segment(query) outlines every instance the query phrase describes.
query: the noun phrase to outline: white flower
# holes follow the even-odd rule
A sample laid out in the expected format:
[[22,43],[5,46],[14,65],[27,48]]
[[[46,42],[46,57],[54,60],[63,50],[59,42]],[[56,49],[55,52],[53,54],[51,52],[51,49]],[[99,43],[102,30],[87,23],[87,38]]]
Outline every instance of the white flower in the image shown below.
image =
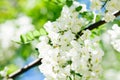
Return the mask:
[[76,7],[82,6],[81,7],[83,8],[79,11],[82,12],[86,11],[86,5],[85,4],[81,4],[75,1],[74,1],[72,6],[69,8],[74,11]]
[[[72,40],[75,39],[75,36],[69,29],[66,33],[65,31],[63,35],[61,35],[61,41],[63,41],[64,43],[64,40],[67,44],[68,43]],[[62,44],[62,43],[63,42],[59,43]]]
[[111,13],[106,13],[104,17],[104,20],[107,22],[113,21],[115,18],[115,16]]
[[115,23],[112,27],[112,30],[108,30],[108,32],[110,35],[111,43],[113,47],[113,48],[119,52],[120,52],[120,27],[116,24]]
[[71,44],[74,49],[79,50],[81,47],[81,45],[79,44],[80,43],[74,40],[70,42],[72,43]]
[[115,39],[119,38],[120,34],[120,27],[116,24],[115,23],[112,27],[112,30],[108,30],[108,32],[110,35],[112,40]]
[[60,36],[59,35],[59,34],[52,31],[48,34],[48,36],[51,40],[51,43],[56,46],[58,44]]
[[[74,2],[74,4],[70,7],[64,6],[60,16],[56,21],[52,22],[47,22],[44,26],[46,30],[48,33],[49,34],[44,37],[40,37],[40,42],[37,47],[40,54],[39,55],[40,58],[44,58],[42,59],[42,63],[39,67],[41,71],[45,76],[46,77],[45,80],[65,80],[69,79],[76,80],[98,80],[99,78],[101,67],[100,63],[102,58],[103,54],[102,50],[100,49],[98,44],[99,40],[90,39],[91,33],[88,29],[84,31],[82,36],[81,36],[77,39],[76,35],[81,29],[81,27],[87,25],[83,23],[85,23],[85,21],[83,18],[79,18],[79,13],[74,9],[80,5],[79,3]],[[49,40],[50,42],[47,41]],[[75,5],[76,4],[78,5]]]
[[85,34],[81,36],[80,39],[84,40],[83,41],[89,38],[90,38],[91,32],[88,30],[82,32]]
[[59,30],[57,26],[52,23],[53,22],[48,21],[44,26],[44,27],[49,34],[51,31],[56,32],[60,31]]
[[47,56],[48,51],[52,48],[49,44],[43,41],[37,45],[36,48],[38,48],[39,53],[43,53],[39,56],[41,57],[43,57]]
[[49,42],[49,40],[47,36],[42,36],[38,39],[41,41],[43,41],[47,43]]
[[[120,6],[118,2],[120,2],[120,0],[90,0],[91,2],[91,9],[97,11],[95,10],[100,10],[95,13],[99,13],[101,8],[102,11],[102,8],[105,8],[105,14],[103,16],[105,21],[108,22],[113,21],[115,18],[114,14],[118,12],[120,10]],[[101,14],[101,13],[100,12],[100,14]]]
[[102,5],[102,2],[99,0],[90,0],[91,2],[91,9],[94,10],[100,10]]
[[120,0],[109,0],[111,1],[108,1],[106,5],[106,9],[107,9],[109,13],[113,13],[120,10],[120,7],[119,2]]
[[117,39],[111,42],[112,46],[113,44],[114,49],[115,49],[120,52],[120,39]]

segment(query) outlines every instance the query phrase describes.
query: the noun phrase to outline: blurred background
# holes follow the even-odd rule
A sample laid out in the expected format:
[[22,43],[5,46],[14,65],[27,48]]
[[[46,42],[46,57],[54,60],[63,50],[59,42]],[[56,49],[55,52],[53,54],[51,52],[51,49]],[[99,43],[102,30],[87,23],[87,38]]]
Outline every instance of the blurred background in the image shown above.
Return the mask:
[[[54,21],[60,16],[61,9],[62,11],[62,7],[65,3],[65,0],[0,0],[0,70],[4,69],[5,66],[9,68],[8,74],[9,72],[9,74],[24,66],[38,58],[38,53],[36,49],[35,50],[35,46],[38,41],[36,40],[32,41],[31,43],[25,44],[18,44],[17,41],[20,41],[20,35],[23,34],[24,34],[30,31],[37,30],[41,29],[45,22],[49,21],[47,20]],[[101,46],[103,49],[105,53],[105,55],[103,58],[102,64],[103,68],[103,74],[101,78],[101,80],[120,80],[120,53],[114,50],[112,46],[110,44],[110,40],[109,36],[106,31],[107,29],[111,29],[112,25],[115,23],[119,24],[120,26],[120,18],[118,17],[114,22],[103,25],[99,28],[94,30],[95,33],[101,37]],[[35,68],[34,68],[19,76],[14,80],[42,80],[44,79],[44,75],[41,73],[40,72],[36,66]],[[78,0],[80,3],[87,4],[87,9],[90,9],[90,1],[88,0]],[[107,26],[106,28],[103,26]]]

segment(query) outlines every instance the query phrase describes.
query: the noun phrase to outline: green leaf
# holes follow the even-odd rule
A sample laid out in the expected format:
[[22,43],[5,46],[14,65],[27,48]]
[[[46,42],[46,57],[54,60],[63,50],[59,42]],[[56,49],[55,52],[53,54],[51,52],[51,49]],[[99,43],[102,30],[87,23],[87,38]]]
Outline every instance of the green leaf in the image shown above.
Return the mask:
[[79,73],[76,73],[74,74],[80,77],[81,77],[83,76]]
[[46,35],[47,34],[45,30],[46,29],[41,28],[40,31],[40,35]]
[[66,67],[67,65],[71,65],[72,63],[71,59],[70,61],[69,59],[67,62],[62,65],[62,68]]
[[82,9],[82,6],[79,6],[74,10],[79,11]]
[[30,41],[34,39],[34,37],[32,33],[33,32],[28,32],[26,35],[27,39]]
[[70,72],[73,76],[75,73],[75,71],[74,70],[70,70]]
[[95,22],[96,20],[96,22],[100,20],[101,19],[101,15],[97,15],[96,18]]
[[7,66],[8,68],[8,69],[7,73],[10,74],[18,69],[18,66],[14,65],[15,64],[11,64]]
[[71,80],[73,79],[69,76],[67,76],[67,80]]
[[32,32],[34,37],[39,37],[40,36],[40,32],[36,30]]
[[82,15],[84,17],[87,13],[88,12],[83,12],[79,14]]
[[27,44],[31,42],[31,41],[36,39],[39,38],[40,35],[45,35],[46,33],[44,29],[40,29],[40,31],[34,30],[35,31],[31,31],[25,34],[23,34],[20,36],[21,40],[21,42],[14,41],[20,44],[23,43],[23,44]]
[[90,21],[92,21],[94,17],[94,15],[92,11],[88,11],[90,12],[84,12],[80,13],[80,15]]
[[73,3],[73,0],[66,0],[66,4],[69,8]]
[[67,63],[67,64],[71,65],[72,64],[72,60],[68,60]]
[[27,43],[27,39],[25,35],[23,33],[20,37],[22,43]]
[[25,60],[31,55],[33,51],[32,47],[30,43],[26,43],[28,44],[21,44],[20,48],[16,51],[17,55],[17,56],[21,56],[21,58],[23,58]]

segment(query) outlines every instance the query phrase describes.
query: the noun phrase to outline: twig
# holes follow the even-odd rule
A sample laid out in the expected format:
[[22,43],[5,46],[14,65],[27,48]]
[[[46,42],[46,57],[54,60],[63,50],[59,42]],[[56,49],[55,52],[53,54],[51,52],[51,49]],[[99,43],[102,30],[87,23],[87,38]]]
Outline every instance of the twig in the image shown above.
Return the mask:
[[41,62],[42,58],[40,58],[36,60],[22,68],[9,75],[8,78],[12,78],[13,79],[17,77],[19,75],[27,71],[32,68],[41,64],[43,64]]
[[101,9],[105,7],[105,6],[109,0],[106,0],[102,6]]
[[[105,20],[101,20],[91,25],[84,29],[84,30],[88,29],[91,30],[95,28],[97,28],[102,25],[106,23]],[[119,11],[113,15],[116,17],[118,17],[120,15],[120,11]]]
[[[13,79],[17,77],[19,75],[27,71],[32,68],[41,64],[43,64],[41,62],[42,58],[40,58],[38,59],[33,62],[18,70],[8,76],[9,78],[13,78]],[[88,29],[91,30],[95,28],[97,28],[102,25],[106,23],[105,20],[101,20],[91,25],[84,29],[84,30]],[[117,16],[116,17],[120,15],[120,11],[119,11],[113,15]],[[81,30],[80,32],[77,34],[81,34]]]
[[[88,30],[86,29],[91,30],[92,30],[99,27],[100,26],[106,23],[105,20],[101,20],[99,21],[94,23],[83,29],[84,30]],[[120,15],[120,11],[119,11],[113,15],[116,17],[118,17]],[[82,31],[78,32],[79,33],[75,36],[80,37],[78,36],[82,35]]]

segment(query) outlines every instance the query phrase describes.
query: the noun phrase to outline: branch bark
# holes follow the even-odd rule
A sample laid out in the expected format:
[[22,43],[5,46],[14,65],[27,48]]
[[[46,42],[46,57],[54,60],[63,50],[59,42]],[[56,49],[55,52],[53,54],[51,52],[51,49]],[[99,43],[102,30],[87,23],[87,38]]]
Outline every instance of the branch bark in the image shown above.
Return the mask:
[[[91,30],[95,28],[97,28],[102,25],[106,23],[105,20],[101,20],[91,25],[84,29],[84,30],[88,29]],[[119,11],[113,15],[116,17],[118,17],[120,15],[120,11]]]
[[36,60],[29,64],[18,70],[8,76],[8,78],[12,78],[13,79],[17,77],[19,75],[27,71],[32,68],[41,64],[43,64],[41,62],[42,58],[40,58]]
[[[13,78],[13,79],[25,72],[32,68],[41,64],[42,64],[41,60],[43,59],[41,58],[38,59],[33,62],[18,70],[8,76],[8,78]],[[105,20],[101,20],[91,25],[84,29],[85,30],[89,29],[90,30],[94,30],[92,29],[97,28],[102,25],[106,23]],[[117,16],[115,17],[118,17],[120,15],[120,11],[119,11],[113,15]],[[82,32],[81,31],[77,34],[81,35]]]
[[[83,29],[84,30],[88,30],[86,29],[91,30],[92,30],[99,27],[100,26],[106,23],[105,20],[101,20],[99,21],[94,23]],[[114,16],[117,17],[120,15],[120,11],[119,11],[115,13]],[[82,31],[81,31],[79,32],[78,32],[77,36],[82,35]]]

